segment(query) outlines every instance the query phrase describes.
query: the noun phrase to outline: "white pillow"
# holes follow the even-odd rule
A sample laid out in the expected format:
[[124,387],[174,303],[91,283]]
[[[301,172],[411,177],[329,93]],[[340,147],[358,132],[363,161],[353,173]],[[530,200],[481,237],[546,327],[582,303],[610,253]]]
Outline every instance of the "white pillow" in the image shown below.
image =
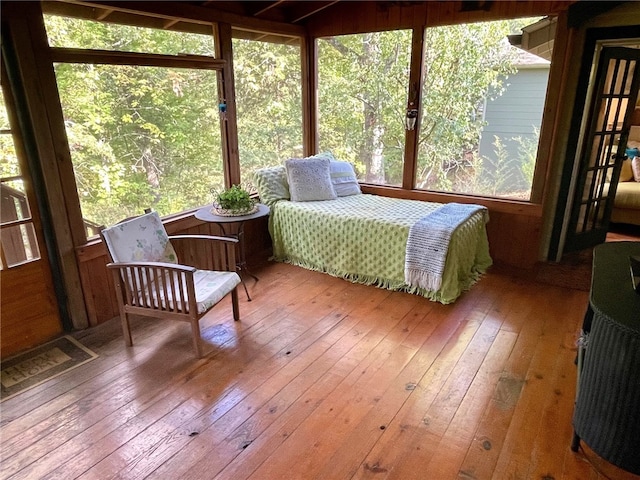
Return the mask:
[[634,179],[636,182],[640,182],[640,157],[636,156],[637,157],[634,157],[631,163]]
[[332,161],[330,164],[330,174],[334,189],[338,197],[361,194],[361,190],[357,180],[355,172],[352,165],[348,162],[342,161]]
[[622,182],[633,181],[634,177],[632,167],[632,159],[625,159],[622,164],[621,173],[620,171],[619,181]]
[[307,159],[326,158],[330,160],[331,161],[336,161],[336,159],[330,151],[325,151],[306,158]]
[[330,176],[330,160],[327,158],[309,158],[305,159],[290,159],[285,161],[285,165],[291,198],[292,201],[300,201],[298,202],[321,200],[332,200],[337,198]]

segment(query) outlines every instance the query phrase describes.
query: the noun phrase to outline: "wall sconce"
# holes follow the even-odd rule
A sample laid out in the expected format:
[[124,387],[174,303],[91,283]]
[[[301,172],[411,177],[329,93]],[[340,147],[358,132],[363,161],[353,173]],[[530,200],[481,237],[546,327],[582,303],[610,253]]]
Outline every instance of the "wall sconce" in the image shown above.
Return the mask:
[[416,123],[418,114],[418,110],[414,108],[408,108],[406,114],[405,122],[406,130],[414,130],[415,128]]

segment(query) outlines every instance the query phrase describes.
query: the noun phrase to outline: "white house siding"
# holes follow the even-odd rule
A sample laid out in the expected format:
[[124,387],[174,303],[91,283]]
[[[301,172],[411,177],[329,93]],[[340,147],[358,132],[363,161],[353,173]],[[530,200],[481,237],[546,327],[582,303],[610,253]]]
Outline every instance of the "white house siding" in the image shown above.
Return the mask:
[[[513,139],[517,137],[528,138],[536,138],[535,130],[539,130],[541,124],[548,79],[549,69],[548,63],[534,66],[529,65],[521,69],[506,80],[507,87],[503,94],[493,100],[488,100],[485,105],[484,118],[487,123],[482,132],[479,147],[479,156],[490,158],[494,163],[497,159],[494,147],[494,136],[499,137],[508,152],[508,157],[513,163],[513,174],[511,178],[516,188],[529,188],[519,172],[522,161],[520,153],[520,145]],[[485,162],[485,168],[490,167],[490,162]]]

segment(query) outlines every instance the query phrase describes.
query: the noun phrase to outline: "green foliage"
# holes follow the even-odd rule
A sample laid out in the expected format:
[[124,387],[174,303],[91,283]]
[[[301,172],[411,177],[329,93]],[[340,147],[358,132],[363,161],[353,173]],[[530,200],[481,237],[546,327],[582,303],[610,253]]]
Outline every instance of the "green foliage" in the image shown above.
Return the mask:
[[240,162],[243,178],[248,178],[255,169],[282,163],[285,158],[302,156],[302,89],[300,48],[296,45],[287,45],[238,39],[233,39],[234,68]]
[[[151,207],[164,215],[208,204],[211,187],[223,189],[222,144],[218,104],[229,99],[218,98],[218,75],[215,71],[119,65],[59,64],[55,67],[83,216],[98,224],[110,224]],[[404,121],[409,94],[410,30],[398,30],[319,39],[319,151],[331,150],[337,158],[352,162],[362,180],[400,186],[403,176],[405,137]],[[417,185],[422,188],[447,190],[473,184],[479,166],[474,156],[482,126],[482,104],[487,95],[499,95],[504,85],[500,81],[512,72],[512,55],[502,42],[514,22],[494,22],[427,29],[424,62],[425,74],[421,107]],[[302,156],[302,99],[300,46],[234,39],[234,72],[241,172],[244,178],[257,168],[279,164],[286,158]],[[183,53],[213,55],[213,37],[48,16],[45,20],[51,46],[178,54]],[[535,154],[525,165],[525,175],[530,176],[535,163]]]
[[522,153],[522,173],[528,186],[532,184],[535,170],[539,140],[539,128],[534,128],[534,137],[524,137],[520,136],[513,138],[519,145],[519,149]]
[[419,137],[419,150],[417,184],[420,188],[446,190],[450,188],[453,173],[469,167],[469,158],[477,148],[483,125],[482,110],[486,98],[491,95],[499,95],[504,87],[502,80],[515,71],[513,66],[514,54],[506,42],[506,36],[509,32],[508,22],[501,21],[431,28],[426,30],[426,46],[424,64],[425,74],[423,86],[421,131]]
[[[473,158],[473,168],[466,171],[474,173],[465,178],[459,177],[456,191],[463,193],[469,193],[490,196],[528,200],[531,192],[530,187],[532,183],[537,153],[539,129],[534,129],[535,136],[531,137],[525,137],[519,136],[506,139],[514,142],[519,145],[518,154],[515,158],[511,157],[505,147],[505,141],[495,135],[493,143],[495,155],[495,160],[489,157]],[[517,189],[513,186],[522,184],[529,185],[528,190]]]
[[233,185],[233,186],[216,194],[215,202],[219,208],[232,211],[240,212],[252,210],[256,202],[250,196],[249,192],[239,185]]
[[[119,65],[57,64],[55,68],[83,215],[87,219],[99,224],[109,225],[125,217],[138,214],[149,206],[164,215],[197,207],[208,203],[210,184],[224,186],[219,119],[216,97],[218,76],[215,71]],[[174,46],[177,33],[104,24],[51,17],[46,17],[51,43],[131,50],[149,49],[173,53],[175,48],[192,48],[196,53],[211,50],[211,36],[187,35]]]
[[370,182],[397,185],[401,184],[404,156],[404,119],[408,87],[411,38],[411,31],[401,30],[325,38],[318,41],[319,117],[320,151],[331,150],[337,158],[351,162],[355,166],[360,179]]
[[214,41],[212,36],[206,35],[139,27],[87,20],[78,20],[62,17],[46,15],[45,20],[49,45],[55,47],[108,50],[175,55],[183,53],[214,56]]
[[513,174],[513,170],[511,166],[509,155],[502,141],[498,136],[494,136],[494,141],[493,143],[496,155],[495,160],[484,156],[478,164],[478,168],[476,178],[476,183],[473,188],[472,192],[490,196],[498,196],[509,190],[509,186],[513,184],[512,178]]

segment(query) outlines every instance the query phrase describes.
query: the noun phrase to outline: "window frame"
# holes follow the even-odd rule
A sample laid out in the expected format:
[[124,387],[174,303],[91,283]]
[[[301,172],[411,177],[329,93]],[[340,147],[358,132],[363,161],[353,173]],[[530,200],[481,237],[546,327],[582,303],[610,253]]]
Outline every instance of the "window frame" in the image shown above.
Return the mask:
[[6,111],[8,123],[7,128],[0,129],[0,135],[10,137],[13,143],[20,171],[18,174],[0,178],[1,184],[22,180],[24,188],[24,197],[22,201],[27,208],[29,214],[21,219],[0,222],[0,232],[9,231],[15,228],[19,228],[23,239],[23,248],[27,248],[24,238],[25,234],[28,239],[30,248],[34,248],[38,251],[32,253],[32,257],[26,257],[21,261],[9,264],[6,256],[4,244],[0,241],[0,270],[7,270],[19,267],[26,264],[38,261],[44,258],[41,249],[38,232],[40,227],[36,222],[38,218],[34,218],[30,202],[35,198],[28,180],[28,176],[24,173],[28,167],[24,161],[25,155],[22,138],[19,130],[16,126],[17,122],[11,89],[3,61],[1,74],[3,87],[2,98]]
[[[221,89],[225,73],[228,69],[228,61],[204,55],[174,55],[150,53],[129,52],[95,49],[85,49],[61,47],[50,47],[52,65],[56,63],[113,65],[124,65],[150,67],[193,69],[207,70],[217,72],[219,89]],[[228,136],[226,132],[227,122],[221,122],[220,126],[221,130],[222,166],[225,184],[231,184],[230,172],[234,170],[229,167]],[[182,212],[172,212],[164,217],[168,218],[179,217],[186,213],[190,214],[194,209],[189,209]],[[84,243],[97,240],[98,236],[87,237],[86,228],[83,232]],[[82,217],[81,207],[78,203],[79,212]]]
[[[233,28],[231,42],[235,41],[258,42],[273,44],[281,44],[287,46],[297,47],[299,56],[299,70],[301,79],[304,80],[305,76],[305,51],[304,47],[305,43],[300,38],[298,42],[293,42],[277,41],[281,40],[279,36],[272,37],[265,33],[264,35],[246,35],[244,31]],[[305,82],[301,81],[300,90],[300,121],[301,135],[298,142],[301,148],[301,156],[297,151],[288,157],[306,156],[309,150],[305,148],[307,135],[307,126],[308,109],[305,108],[306,102]],[[240,137],[238,134],[238,169],[243,185],[251,185],[252,181],[252,172],[243,171],[242,158],[243,153],[241,150]],[[236,129],[240,129],[239,125],[238,104],[236,92],[238,83],[234,81],[234,97],[233,101],[236,108]],[[257,168],[263,168],[274,165],[263,165]],[[236,51],[234,48],[234,62],[236,61]]]
[[[426,28],[451,25],[447,23],[437,23],[432,25],[422,24],[413,27],[409,80],[409,98],[407,98],[407,108],[418,108],[417,122],[414,129],[405,131],[405,153],[403,169],[403,180],[401,186],[384,185],[364,182],[360,182],[363,193],[367,193],[384,196],[442,203],[458,201],[464,203],[479,203],[499,212],[516,214],[531,217],[542,217],[542,203],[545,192],[545,175],[548,169],[549,160],[548,155],[549,138],[552,134],[552,125],[546,118],[551,96],[548,88],[544,103],[535,164],[529,200],[488,196],[469,193],[461,193],[419,189],[415,188],[415,177],[417,172],[419,131],[421,127],[422,109],[422,89],[424,45]],[[310,61],[312,68],[311,103],[317,106],[317,58],[318,40],[327,36],[327,33],[314,32],[310,38],[313,46]],[[313,130],[311,154],[319,151],[317,115],[314,115]],[[548,85],[553,84],[558,73],[554,65],[555,53],[550,64]],[[364,33],[357,29],[340,32],[341,35]],[[501,18],[495,18],[490,21],[501,20]]]
[[[469,194],[414,189],[415,175],[417,164],[417,134],[422,112],[419,112],[416,129],[407,131],[402,186],[389,186],[361,183],[363,192],[387,196],[437,202],[449,202],[454,201],[479,203],[500,212],[536,217],[541,216],[545,185],[544,177],[549,164],[547,144],[551,130],[544,118],[541,126],[535,170],[529,200],[506,199]],[[227,62],[227,67],[222,69],[224,98],[228,98],[226,132],[223,136],[223,161],[225,179],[230,185],[241,181],[237,144],[237,132],[233,75],[232,38],[260,38],[271,35],[267,30],[245,30],[242,26],[223,22],[207,22],[214,39],[216,57],[222,62]],[[302,65],[303,133],[303,148],[305,157],[318,152],[317,97],[317,39],[326,36],[320,29],[312,28],[303,35],[293,29],[282,34],[274,33],[276,37],[284,36],[290,40],[294,38],[300,42]],[[413,31],[409,83],[410,87],[421,84],[425,27],[442,25],[437,21],[434,25],[421,24],[410,27]],[[136,20],[125,23],[135,26],[150,27],[148,20],[154,18],[154,12],[144,12]],[[203,33],[205,29],[191,29],[188,18],[181,18],[180,23],[177,27],[172,23],[170,28],[181,31]],[[43,13],[88,20],[96,20],[85,16],[58,12],[47,9]],[[166,220],[179,220],[191,215],[191,210],[166,216]],[[73,55],[73,48],[50,47],[52,51],[57,50],[60,55],[65,51]],[[339,34],[363,33],[356,29],[347,29]],[[138,53],[139,58],[160,55],[154,54]],[[416,95],[415,102],[420,109],[420,90]],[[552,67],[549,80],[550,85],[556,69]],[[175,59],[170,55],[164,55],[170,60]],[[549,96],[547,91],[546,113]],[[397,29],[391,26],[389,30]]]

